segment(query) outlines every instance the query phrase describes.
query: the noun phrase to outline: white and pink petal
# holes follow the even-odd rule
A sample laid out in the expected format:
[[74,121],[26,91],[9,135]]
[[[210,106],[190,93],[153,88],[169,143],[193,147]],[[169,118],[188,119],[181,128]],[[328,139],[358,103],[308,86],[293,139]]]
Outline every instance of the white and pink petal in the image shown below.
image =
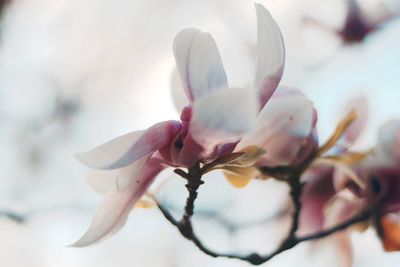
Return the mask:
[[163,147],[169,144],[181,130],[181,124],[176,121],[164,121],[156,124],[144,131],[136,131],[116,138],[87,152],[76,155],[76,158],[89,167],[95,169],[109,170],[121,168],[127,166],[135,161],[152,154]]
[[179,75],[185,92],[190,101],[192,102],[219,89],[228,87],[227,79],[220,55],[217,47],[215,41],[209,33],[206,33],[196,29],[189,28],[179,32],[174,41],[173,48],[174,54]]
[[255,120],[257,115],[257,98],[253,89],[241,88],[225,88],[227,89],[217,91],[205,97],[194,103],[192,119],[190,123],[189,133],[196,142],[207,148],[211,148],[219,144],[235,142],[239,140],[243,135],[252,131],[255,124]]
[[282,35],[278,26],[268,11],[260,4],[255,4],[257,14],[258,34],[258,42],[256,64],[256,72],[254,80],[254,87],[258,90],[260,99],[260,106],[262,108],[275,91],[281,79],[283,73],[285,57],[285,50]]
[[75,247],[81,247],[90,245],[96,243],[117,232],[125,223],[129,214],[137,202],[147,190],[154,180],[157,175],[161,172],[164,167],[158,159],[150,159],[145,166],[134,178],[127,188],[120,190],[116,184],[109,190],[105,196],[101,205],[97,209],[91,224],[89,228],[82,238],[72,245]]
[[312,134],[315,118],[315,111],[312,102],[307,99],[303,94],[278,94],[273,96],[261,111],[257,118],[255,130],[249,135],[244,138],[238,145],[238,149],[251,145],[255,145],[263,148],[266,152],[262,158],[260,164],[265,164],[270,166],[277,165],[285,165],[289,164],[296,159],[298,153],[303,146],[307,138]]

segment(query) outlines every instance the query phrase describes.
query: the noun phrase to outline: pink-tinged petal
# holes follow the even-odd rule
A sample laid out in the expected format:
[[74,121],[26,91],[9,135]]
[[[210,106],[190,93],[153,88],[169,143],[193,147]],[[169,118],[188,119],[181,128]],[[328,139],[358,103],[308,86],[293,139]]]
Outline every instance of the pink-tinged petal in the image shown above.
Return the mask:
[[135,161],[152,154],[156,151],[170,143],[174,139],[181,129],[181,124],[176,121],[166,121],[164,122],[158,123],[144,131],[137,131],[116,138],[87,152],[76,155],[77,159],[81,161],[84,164],[94,169],[101,169],[105,170],[121,168],[130,164]]
[[332,183],[332,168],[315,168],[305,173],[304,178],[306,182],[301,200],[303,204],[300,216],[300,222],[299,235],[311,234],[316,232],[322,230],[325,224],[325,208],[336,192],[334,190]]
[[176,68],[174,68],[171,74],[170,87],[171,85],[171,92],[172,96],[176,109],[180,112],[182,111],[184,107],[189,105],[189,101],[187,97],[183,88],[182,82],[179,76],[179,74]]
[[338,267],[352,267],[353,265],[353,249],[351,239],[349,234],[345,231],[340,233],[336,233],[334,236],[330,237],[331,241],[327,240],[333,247],[335,250],[337,257],[336,256],[338,263]]
[[144,167],[147,162],[150,158],[150,155],[147,156],[128,165],[119,169],[107,170],[90,170],[87,177],[87,180],[90,186],[97,192],[104,194],[109,190],[116,184],[119,190],[123,190],[127,188],[138,174]]
[[268,11],[260,4],[255,4],[257,14],[258,32],[258,40],[256,73],[254,83],[254,87],[258,89],[260,98],[260,106],[262,108],[274,92],[280,81],[283,73],[285,57],[285,50],[282,35],[278,26]]
[[224,143],[230,143],[238,141],[243,134],[248,133],[253,129],[257,112],[257,99],[254,90],[243,88],[239,89],[229,88],[217,91],[202,98],[194,103],[192,118],[190,124],[189,134],[197,143],[206,148],[210,148],[214,149],[215,146]]
[[190,101],[193,101],[210,93],[220,88],[227,88],[228,86],[227,79],[220,55],[215,42],[211,35],[196,29],[185,29],[179,32],[174,41],[173,48],[177,67],[182,83],[184,90]]
[[112,170],[89,170],[88,174],[86,178],[88,183],[93,190],[101,194],[104,194],[110,190],[116,183],[116,178],[120,169],[116,169]]
[[[346,232],[339,232],[328,237],[312,242],[312,246],[310,248],[310,252],[314,254],[318,254],[319,252],[324,251],[324,255],[329,255],[330,261],[334,261],[334,265],[329,266],[346,267],[353,267],[353,249],[350,237]],[[328,252],[330,254],[325,254]]]
[[363,211],[365,207],[363,202],[359,199],[350,197],[344,197],[345,194],[337,194],[325,208],[324,212],[325,216],[324,228],[332,227],[349,220],[351,218],[355,215]]
[[[305,178],[307,181],[302,196],[302,210],[300,216],[300,221],[299,236],[316,233],[322,230],[342,222],[346,215],[350,216],[354,210],[352,204],[335,197],[336,192],[333,187],[332,180],[332,168],[316,168],[306,172]],[[346,231],[336,233],[329,237],[313,242],[313,248],[317,246],[320,250],[324,247],[330,248],[335,255],[335,259],[337,259],[337,265],[343,267],[350,267],[353,261],[353,257],[351,241]]]
[[92,222],[89,228],[82,238],[72,245],[75,247],[81,247],[90,245],[100,241],[113,234],[119,230],[125,223],[130,212],[136,203],[143,195],[154,180],[155,176],[164,168],[160,163],[160,161],[152,158],[146,165],[144,169],[135,177],[132,183],[123,191],[119,190],[116,185],[107,193],[101,205],[97,209]]
[[355,110],[357,114],[357,118],[348,128],[344,134],[344,136],[347,140],[349,143],[353,143],[359,136],[367,124],[369,107],[368,108],[368,103],[366,98],[362,97],[354,100],[350,103],[349,104],[347,109],[350,111]]
[[393,120],[388,122],[379,130],[378,137],[378,142],[375,149],[376,155],[381,163],[382,164],[390,166],[395,166],[400,164],[400,120]]
[[255,130],[250,135],[245,137],[238,145],[238,149],[251,145],[255,145],[263,148],[266,152],[259,163],[271,166],[276,165],[287,165],[297,158],[299,152],[312,133],[313,125],[315,118],[313,103],[304,96],[296,94],[286,94],[284,95],[274,95],[263,108],[257,118]]
[[367,99],[363,97],[361,97],[351,101],[347,106],[345,110],[344,114],[347,114],[352,111],[355,111],[357,115],[356,119],[353,121],[343,134],[341,138],[337,143],[334,148],[337,154],[338,153],[347,151],[350,147],[355,142],[362,132],[367,124],[368,118],[368,109],[369,111]]
[[331,167],[334,169],[333,174],[333,182],[335,190],[339,191],[343,189],[347,186],[350,181],[354,182],[359,188],[364,189],[366,186],[365,182],[361,176],[357,172],[357,170],[353,169],[348,163],[342,162],[338,160],[327,158],[318,158],[313,162],[313,166],[320,166]]
[[142,158],[142,159],[138,160],[131,164],[120,169],[117,175],[116,180],[117,189],[121,191],[122,191],[128,188],[134,181],[134,180],[144,168],[151,157],[149,154],[148,156]]

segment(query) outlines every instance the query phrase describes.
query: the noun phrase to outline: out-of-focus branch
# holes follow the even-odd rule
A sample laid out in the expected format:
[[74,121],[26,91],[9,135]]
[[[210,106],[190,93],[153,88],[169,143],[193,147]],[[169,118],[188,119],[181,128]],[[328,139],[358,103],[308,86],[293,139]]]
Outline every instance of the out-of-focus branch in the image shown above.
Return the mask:
[[0,0],[0,18],[2,17],[4,10],[6,7],[11,1],[12,0]]
[[22,224],[28,222],[32,217],[37,215],[42,214],[54,212],[62,210],[74,209],[75,210],[86,210],[90,211],[94,208],[89,205],[75,204],[71,204],[65,203],[67,204],[62,204],[46,207],[37,208],[29,210],[25,212],[16,212],[9,209],[0,209],[0,218],[3,217],[13,221]]
[[4,217],[13,221],[17,223],[24,223],[26,218],[25,217],[24,215],[8,210],[4,209],[0,209],[0,217]]
[[[286,216],[288,216],[291,209],[289,203],[284,204],[276,213],[265,216],[258,219],[240,222],[232,222],[221,213],[220,210],[216,210],[196,209],[195,213],[196,217],[202,220],[212,220],[218,224],[226,230],[229,234],[233,235],[242,230],[250,228],[256,226],[264,225],[275,221],[281,219]],[[169,204],[161,204],[166,209],[175,211],[179,211],[179,208],[173,205]]]

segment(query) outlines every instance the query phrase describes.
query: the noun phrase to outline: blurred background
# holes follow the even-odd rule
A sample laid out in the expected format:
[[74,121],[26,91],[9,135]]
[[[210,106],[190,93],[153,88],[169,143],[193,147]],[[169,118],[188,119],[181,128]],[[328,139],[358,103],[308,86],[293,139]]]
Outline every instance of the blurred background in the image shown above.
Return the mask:
[[[157,266],[168,267],[191,266],[250,266],[242,261],[209,258],[183,238],[156,209],[135,209],[127,224],[118,234],[97,245],[80,249],[66,247],[81,236],[87,228],[101,197],[90,189],[85,180],[86,168],[73,158],[74,153],[83,151],[129,131],[146,128],[158,121],[179,118],[171,94],[171,74],[174,64],[172,41],[177,32],[186,27],[195,27],[211,33],[218,44],[230,84],[237,87],[249,84],[253,75],[256,43],[256,19],[253,0],[85,0],[0,0],[0,266],[15,267],[60,267]],[[353,97],[366,96],[370,105],[369,125],[356,147],[365,148],[373,146],[378,127],[389,119],[400,117],[400,17],[400,0],[358,0],[359,12],[349,11],[348,0],[265,0],[260,2],[268,8],[280,26],[285,40],[287,57],[283,84],[301,89],[312,99],[319,112],[318,127],[322,142],[332,132],[346,105]],[[278,214],[285,209],[287,189],[278,183],[253,181],[246,189],[233,189],[218,173],[207,177],[207,183],[201,190],[195,220],[196,231],[206,244],[220,251],[236,251],[242,253],[253,251],[267,252],[274,248],[285,233],[286,219]],[[322,244],[302,244],[268,262],[264,266],[289,266],[301,261],[301,266],[339,266],[335,250]],[[400,253],[384,253],[373,231],[352,235],[355,253],[354,266],[400,266]],[[167,171],[158,180],[173,178],[157,195],[173,210],[180,211],[186,193],[182,182]]]

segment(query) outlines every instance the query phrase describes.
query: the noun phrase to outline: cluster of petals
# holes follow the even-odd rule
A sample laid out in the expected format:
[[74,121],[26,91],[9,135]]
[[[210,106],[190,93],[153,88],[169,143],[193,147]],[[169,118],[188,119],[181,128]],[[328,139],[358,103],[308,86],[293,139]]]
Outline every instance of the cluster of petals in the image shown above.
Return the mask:
[[229,87],[222,61],[215,42],[211,35],[196,29],[185,29],[178,33],[174,41],[173,50],[180,79],[180,84],[187,97],[189,104],[182,109],[180,121],[166,121],[158,123],[143,131],[136,131],[116,138],[85,153],[76,155],[79,160],[92,169],[89,174],[88,181],[96,190],[105,193],[103,202],[97,209],[92,222],[87,232],[74,246],[85,246],[100,241],[119,230],[125,223],[131,210],[148,189],[158,174],[167,167],[175,167],[189,168],[198,163],[207,164],[231,153],[250,146],[257,146],[266,151],[260,160],[263,164],[284,165],[295,161],[306,140],[311,136],[316,120],[316,115],[312,103],[299,91],[292,89],[277,88],[283,72],[285,55],[283,40],[280,30],[268,11],[261,4],[256,4],[258,31],[258,42],[256,62],[256,70],[253,85],[246,88],[235,88]]
[[[377,142],[372,150],[364,154],[361,160],[350,163],[321,166],[313,167],[305,173],[303,178],[306,182],[302,198],[303,206],[301,214],[301,221],[300,234],[311,234],[340,224],[363,212],[370,211],[374,214],[370,220],[363,223],[363,227],[351,228],[347,231],[339,232],[318,244],[325,243],[336,248],[339,254],[340,266],[352,266],[352,247],[349,234],[353,229],[365,229],[369,226],[375,227],[378,235],[386,251],[400,251],[400,132],[400,121],[394,120],[388,122],[379,130]],[[346,147],[337,147],[335,152],[339,154],[338,159],[347,160],[346,156],[350,154],[349,149],[361,132],[366,123],[367,111],[366,103],[358,102],[358,112],[361,116],[352,124],[344,134]]]

